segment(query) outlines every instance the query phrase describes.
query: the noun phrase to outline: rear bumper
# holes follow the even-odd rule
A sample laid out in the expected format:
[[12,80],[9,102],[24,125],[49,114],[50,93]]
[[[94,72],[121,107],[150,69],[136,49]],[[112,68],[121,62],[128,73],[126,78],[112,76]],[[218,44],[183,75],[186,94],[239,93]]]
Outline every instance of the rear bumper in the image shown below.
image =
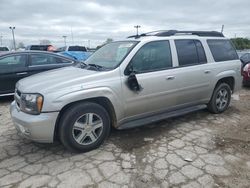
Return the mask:
[[18,132],[20,132],[21,136],[37,142],[48,143],[52,143],[54,139],[54,134],[56,121],[58,116],[59,112],[56,112],[42,113],[39,115],[31,115],[17,110],[15,101],[11,103],[10,111],[12,119],[12,120]]

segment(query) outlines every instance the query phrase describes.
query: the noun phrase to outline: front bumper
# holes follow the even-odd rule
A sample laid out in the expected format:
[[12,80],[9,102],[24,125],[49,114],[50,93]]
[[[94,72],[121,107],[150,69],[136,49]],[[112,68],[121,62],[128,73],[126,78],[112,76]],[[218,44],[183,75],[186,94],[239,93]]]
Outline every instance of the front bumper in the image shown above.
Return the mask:
[[18,110],[15,101],[11,103],[10,111],[12,119],[12,120],[16,128],[21,135],[22,136],[29,139],[37,142],[46,143],[52,143],[54,139],[54,134],[56,122],[59,112],[56,112],[42,113],[38,115],[31,115]]

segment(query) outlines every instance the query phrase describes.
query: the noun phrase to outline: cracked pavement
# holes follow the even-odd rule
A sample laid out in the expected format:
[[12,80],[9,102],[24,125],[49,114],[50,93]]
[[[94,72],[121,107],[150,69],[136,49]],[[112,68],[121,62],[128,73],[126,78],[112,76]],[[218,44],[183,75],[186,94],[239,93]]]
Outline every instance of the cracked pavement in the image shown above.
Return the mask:
[[111,135],[102,147],[91,152],[79,154],[71,153],[64,149],[60,143],[48,144],[43,144],[35,143],[20,137],[17,133],[11,121],[9,111],[9,106],[12,98],[0,99],[0,187],[63,187],[67,188],[72,187],[124,187],[181,187],[185,188],[212,187],[250,187],[250,99],[250,89],[244,88],[238,93],[234,94],[230,107],[225,113],[217,115],[211,114],[205,110],[193,113],[183,116],[162,121],[158,123],[134,129],[120,131],[116,130],[112,130]]

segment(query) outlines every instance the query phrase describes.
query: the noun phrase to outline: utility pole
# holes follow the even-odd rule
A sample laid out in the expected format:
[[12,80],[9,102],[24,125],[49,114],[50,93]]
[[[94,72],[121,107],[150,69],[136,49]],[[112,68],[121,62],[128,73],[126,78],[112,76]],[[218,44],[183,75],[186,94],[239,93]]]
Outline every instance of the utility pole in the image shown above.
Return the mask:
[[136,36],[138,36],[138,30],[141,26],[140,25],[137,25],[133,27],[136,28]]
[[90,48],[90,40],[88,40],[88,48]]
[[16,45],[14,33],[15,27],[10,27],[8,28],[12,31],[13,41],[14,49],[16,52]]
[[74,39],[73,35],[72,26],[71,27],[71,35],[72,43],[74,46]]
[[67,36],[65,35],[63,36],[62,36],[64,40],[64,44],[66,47],[66,40]]
[[3,37],[1,33],[0,38],[1,43],[0,43],[2,47],[2,39]]
[[221,28],[221,33],[223,33],[224,29],[224,23]]

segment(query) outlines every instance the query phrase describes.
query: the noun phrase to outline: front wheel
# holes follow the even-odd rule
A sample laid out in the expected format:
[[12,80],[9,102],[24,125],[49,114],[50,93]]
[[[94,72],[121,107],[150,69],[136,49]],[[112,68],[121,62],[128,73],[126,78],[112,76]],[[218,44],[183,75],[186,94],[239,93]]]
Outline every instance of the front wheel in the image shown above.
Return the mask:
[[59,136],[61,141],[66,148],[72,151],[77,152],[86,152],[94,149],[100,146],[104,141],[107,137],[110,131],[110,120],[108,112],[104,108],[98,104],[94,103],[85,102],[74,105],[66,110],[63,114],[59,126],[60,126],[59,131]]
[[221,83],[216,87],[214,91],[211,99],[207,106],[209,111],[216,114],[224,112],[228,107],[230,103],[231,97],[231,90],[229,85],[225,83]]

